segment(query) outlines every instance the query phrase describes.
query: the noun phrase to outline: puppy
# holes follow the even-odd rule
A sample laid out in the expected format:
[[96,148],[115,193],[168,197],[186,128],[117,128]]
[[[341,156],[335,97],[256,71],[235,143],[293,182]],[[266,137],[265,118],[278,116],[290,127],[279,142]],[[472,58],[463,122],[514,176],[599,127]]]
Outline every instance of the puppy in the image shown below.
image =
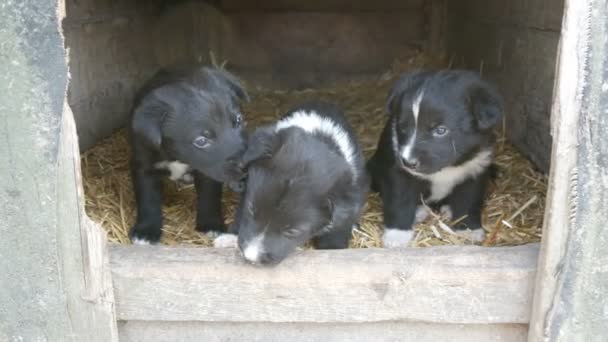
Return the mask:
[[[321,249],[332,249],[347,248],[353,226],[357,223],[368,192],[369,182],[365,167],[365,161],[352,129],[339,109],[332,105],[321,103],[311,103],[293,109],[274,125],[257,129],[250,139],[246,153],[242,157],[242,162],[248,169],[245,191],[237,211],[235,229],[238,233],[238,246],[247,261],[257,264],[275,264],[280,262],[292,251],[312,239],[315,247]],[[215,246],[224,245],[225,241],[235,242],[234,237],[226,236],[216,239]]]
[[167,174],[171,180],[194,183],[197,193],[197,230],[202,232],[225,231],[221,207],[222,182],[231,179],[232,164],[229,157],[243,151],[246,147],[240,103],[248,100],[248,95],[239,81],[228,72],[213,68],[200,67],[196,68],[173,68],[159,71],[147,82],[137,95],[132,112],[131,132],[132,154],[132,176],[137,208],[137,220],[130,232],[130,238],[133,243],[142,244],[156,243],[160,240],[163,221],[162,210],[162,175]]
[[484,234],[481,224],[481,212],[493,157],[493,128],[500,119],[503,111],[502,99],[493,87],[480,79],[478,75],[467,71],[444,71],[432,72],[418,71],[406,75],[396,82],[388,97],[387,104],[389,119],[382,133],[375,153],[367,165],[372,178],[372,189],[379,192],[383,203],[385,229],[383,239],[384,247],[405,246],[413,237],[412,226],[415,220],[423,220],[426,213],[421,205],[423,201],[455,219],[466,216],[455,229],[471,228],[475,240],[483,240]]

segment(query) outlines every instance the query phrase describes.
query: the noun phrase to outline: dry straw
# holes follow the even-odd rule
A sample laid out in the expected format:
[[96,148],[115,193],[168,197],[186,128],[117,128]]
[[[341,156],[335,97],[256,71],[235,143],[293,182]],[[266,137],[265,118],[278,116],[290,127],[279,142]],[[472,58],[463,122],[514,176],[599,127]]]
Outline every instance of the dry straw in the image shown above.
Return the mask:
[[[483,244],[489,246],[516,245],[540,241],[547,181],[546,176],[536,171],[531,163],[505,141],[503,129],[498,138],[495,161],[499,169],[498,176],[490,187],[483,216],[484,226],[488,234]],[[260,89],[252,91],[252,102],[245,106],[244,111],[250,128],[273,122],[292,106],[307,100],[324,100],[339,104],[346,112],[357,133],[367,158],[372,154],[385,121],[384,103],[388,89],[398,73],[420,67],[436,66],[440,63],[419,56],[404,62],[396,62],[389,71],[376,80],[345,84],[330,88],[295,91],[273,91]],[[129,168],[130,149],[124,129],[107,138],[82,155],[82,164],[87,213],[94,220],[98,222],[108,231],[110,241],[118,243],[128,243],[128,229],[134,223],[135,210]],[[185,186],[167,182],[165,186],[164,227],[163,243],[170,245],[185,244],[209,246],[211,241],[208,237],[195,231],[195,195],[193,186]],[[424,222],[416,226],[415,246],[453,245],[472,244],[465,234],[454,234],[450,227],[456,222],[449,222],[436,213]],[[381,204],[376,194],[371,194],[358,228],[354,231],[351,246],[356,248],[381,247],[382,221]],[[231,223],[238,197],[227,191],[223,200],[227,224]]]

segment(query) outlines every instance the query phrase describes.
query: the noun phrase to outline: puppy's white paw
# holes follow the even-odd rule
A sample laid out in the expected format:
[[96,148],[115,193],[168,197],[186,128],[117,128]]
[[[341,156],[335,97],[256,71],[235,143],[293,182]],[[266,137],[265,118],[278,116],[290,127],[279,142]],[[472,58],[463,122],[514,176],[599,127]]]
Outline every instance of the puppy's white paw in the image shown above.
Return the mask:
[[477,229],[469,230],[459,233],[464,236],[468,239],[474,242],[482,242],[484,241],[486,237],[486,233],[484,229],[480,228]]
[[424,221],[428,218],[429,214],[427,208],[421,205],[417,207],[415,215],[415,223],[419,223]]
[[205,233],[206,236],[211,239],[215,239],[220,236],[224,234],[214,230],[212,230]]
[[180,181],[186,184],[192,184],[194,181],[194,176],[190,173],[185,173],[180,179]]
[[233,234],[222,234],[215,238],[213,242],[213,246],[216,248],[236,248],[238,244],[238,236]]
[[414,231],[410,229],[411,230],[405,230],[389,228],[385,228],[383,236],[383,247],[388,248],[405,247],[409,245],[409,243],[413,240],[414,236]]
[[447,221],[451,221],[453,218],[453,214],[451,209],[449,205],[444,205],[440,207],[440,212],[441,216],[447,220]]
[[132,240],[132,244],[135,245],[151,245],[150,241],[147,240],[142,238],[133,238]]

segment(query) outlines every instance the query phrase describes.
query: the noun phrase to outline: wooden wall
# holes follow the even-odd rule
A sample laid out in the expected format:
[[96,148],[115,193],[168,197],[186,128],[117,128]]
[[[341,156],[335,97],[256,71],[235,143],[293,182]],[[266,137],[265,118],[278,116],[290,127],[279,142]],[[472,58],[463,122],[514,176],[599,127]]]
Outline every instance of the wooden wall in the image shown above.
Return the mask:
[[506,132],[508,137],[522,151],[543,171],[548,172],[551,157],[550,114],[557,51],[563,11],[563,0],[519,0],[515,1],[493,0],[464,0],[449,2],[448,7],[449,28],[447,42],[449,54],[456,65],[482,71],[484,76],[497,83],[505,98],[506,106]]
[[101,138],[106,136],[127,123],[129,111],[134,93],[159,67],[174,63],[208,62],[211,43],[216,41],[214,35],[220,28],[212,19],[218,17],[217,11],[202,2],[168,2],[160,0],[143,1],[79,0],[66,0],[67,15],[62,24],[69,54],[71,79],[68,94],[68,100],[76,119],[81,149],[86,149]]
[[[192,1],[151,1],[69,0],[66,4],[67,16],[63,23],[67,46],[70,50],[71,83],[69,89],[69,102],[75,114],[82,149],[126,124],[134,90],[161,65],[183,62],[208,62],[210,52],[214,52],[219,61],[227,60],[230,69],[249,82],[250,86],[261,85],[285,88],[315,87],[346,79],[350,80],[380,75],[397,58],[407,58],[423,48],[435,54],[447,50],[455,65],[483,71],[484,76],[497,83],[505,96],[507,109],[506,130],[509,138],[543,171],[547,171],[550,161],[549,113],[562,12],[562,0],[501,1],[468,0],[458,1],[435,0],[327,1],[270,0],[256,3],[244,0]],[[443,3],[446,10],[438,10]]]
[[426,20],[428,7],[424,0],[345,1],[341,0],[315,1],[272,0],[259,3],[236,0],[212,1],[150,1],[66,0],[67,17],[62,22],[67,45],[69,49],[71,80],[68,99],[76,118],[81,148],[85,150],[97,141],[127,123],[133,95],[137,88],[160,66],[175,63],[208,63],[210,52],[214,53],[219,61],[228,60],[230,69],[254,85],[295,88],[314,87],[339,80],[376,76],[387,70],[394,58],[410,56],[423,47],[430,27]]
[[233,70],[259,84],[271,85],[275,87],[298,88],[314,87],[339,80],[377,76],[387,70],[396,58],[404,59],[413,55],[422,48],[428,36],[429,27],[426,12],[429,4],[423,0],[398,1],[394,0],[371,1],[299,1],[277,0],[253,3],[241,0],[223,0],[220,5],[226,17],[226,23],[222,47],[224,56]]

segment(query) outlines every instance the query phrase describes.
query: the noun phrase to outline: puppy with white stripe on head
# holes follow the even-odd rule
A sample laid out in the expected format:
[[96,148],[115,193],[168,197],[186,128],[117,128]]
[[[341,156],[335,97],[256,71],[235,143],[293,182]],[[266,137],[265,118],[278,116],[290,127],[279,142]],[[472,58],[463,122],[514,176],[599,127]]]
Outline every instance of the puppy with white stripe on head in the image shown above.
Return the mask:
[[471,229],[474,240],[483,240],[484,234],[481,224],[481,213],[487,184],[491,174],[494,141],[493,128],[501,118],[503,110],[502,99],[495,89],[476,74],[468,71],[446,70],[437,72],[419,71],[407,74],[397,81],[388,96],[387,107],[389,118],[380,138],[377,149],[367,166],[372,178],[372,189],[379,192],[383,203],[385,232],[382,240],[385,247],[406,246],[413,238],[412,225],[426,216],[422,201],[456,219],[465,217],[454,229]]
[[[321,249],[333,249],[346,248],[351,238],[352,227],[357,223],[368,192],[369,182],[365,167],[365,161],[352,129],[339,109],[331,104],[313,103],[300,106],[290,111],[276,124],[257,129],[250,138],[247,150],[241,160],[243,167],[247,168],[245,191],[236,214],[234,228],[238,234],[238,246],[247,261],[257,264],[275,264],[281,262],[292,251],[312,239],[315,247]],[[215,246],[227,247],[226,242],[236,242],[235,236],[224,235],[215,240]]]

